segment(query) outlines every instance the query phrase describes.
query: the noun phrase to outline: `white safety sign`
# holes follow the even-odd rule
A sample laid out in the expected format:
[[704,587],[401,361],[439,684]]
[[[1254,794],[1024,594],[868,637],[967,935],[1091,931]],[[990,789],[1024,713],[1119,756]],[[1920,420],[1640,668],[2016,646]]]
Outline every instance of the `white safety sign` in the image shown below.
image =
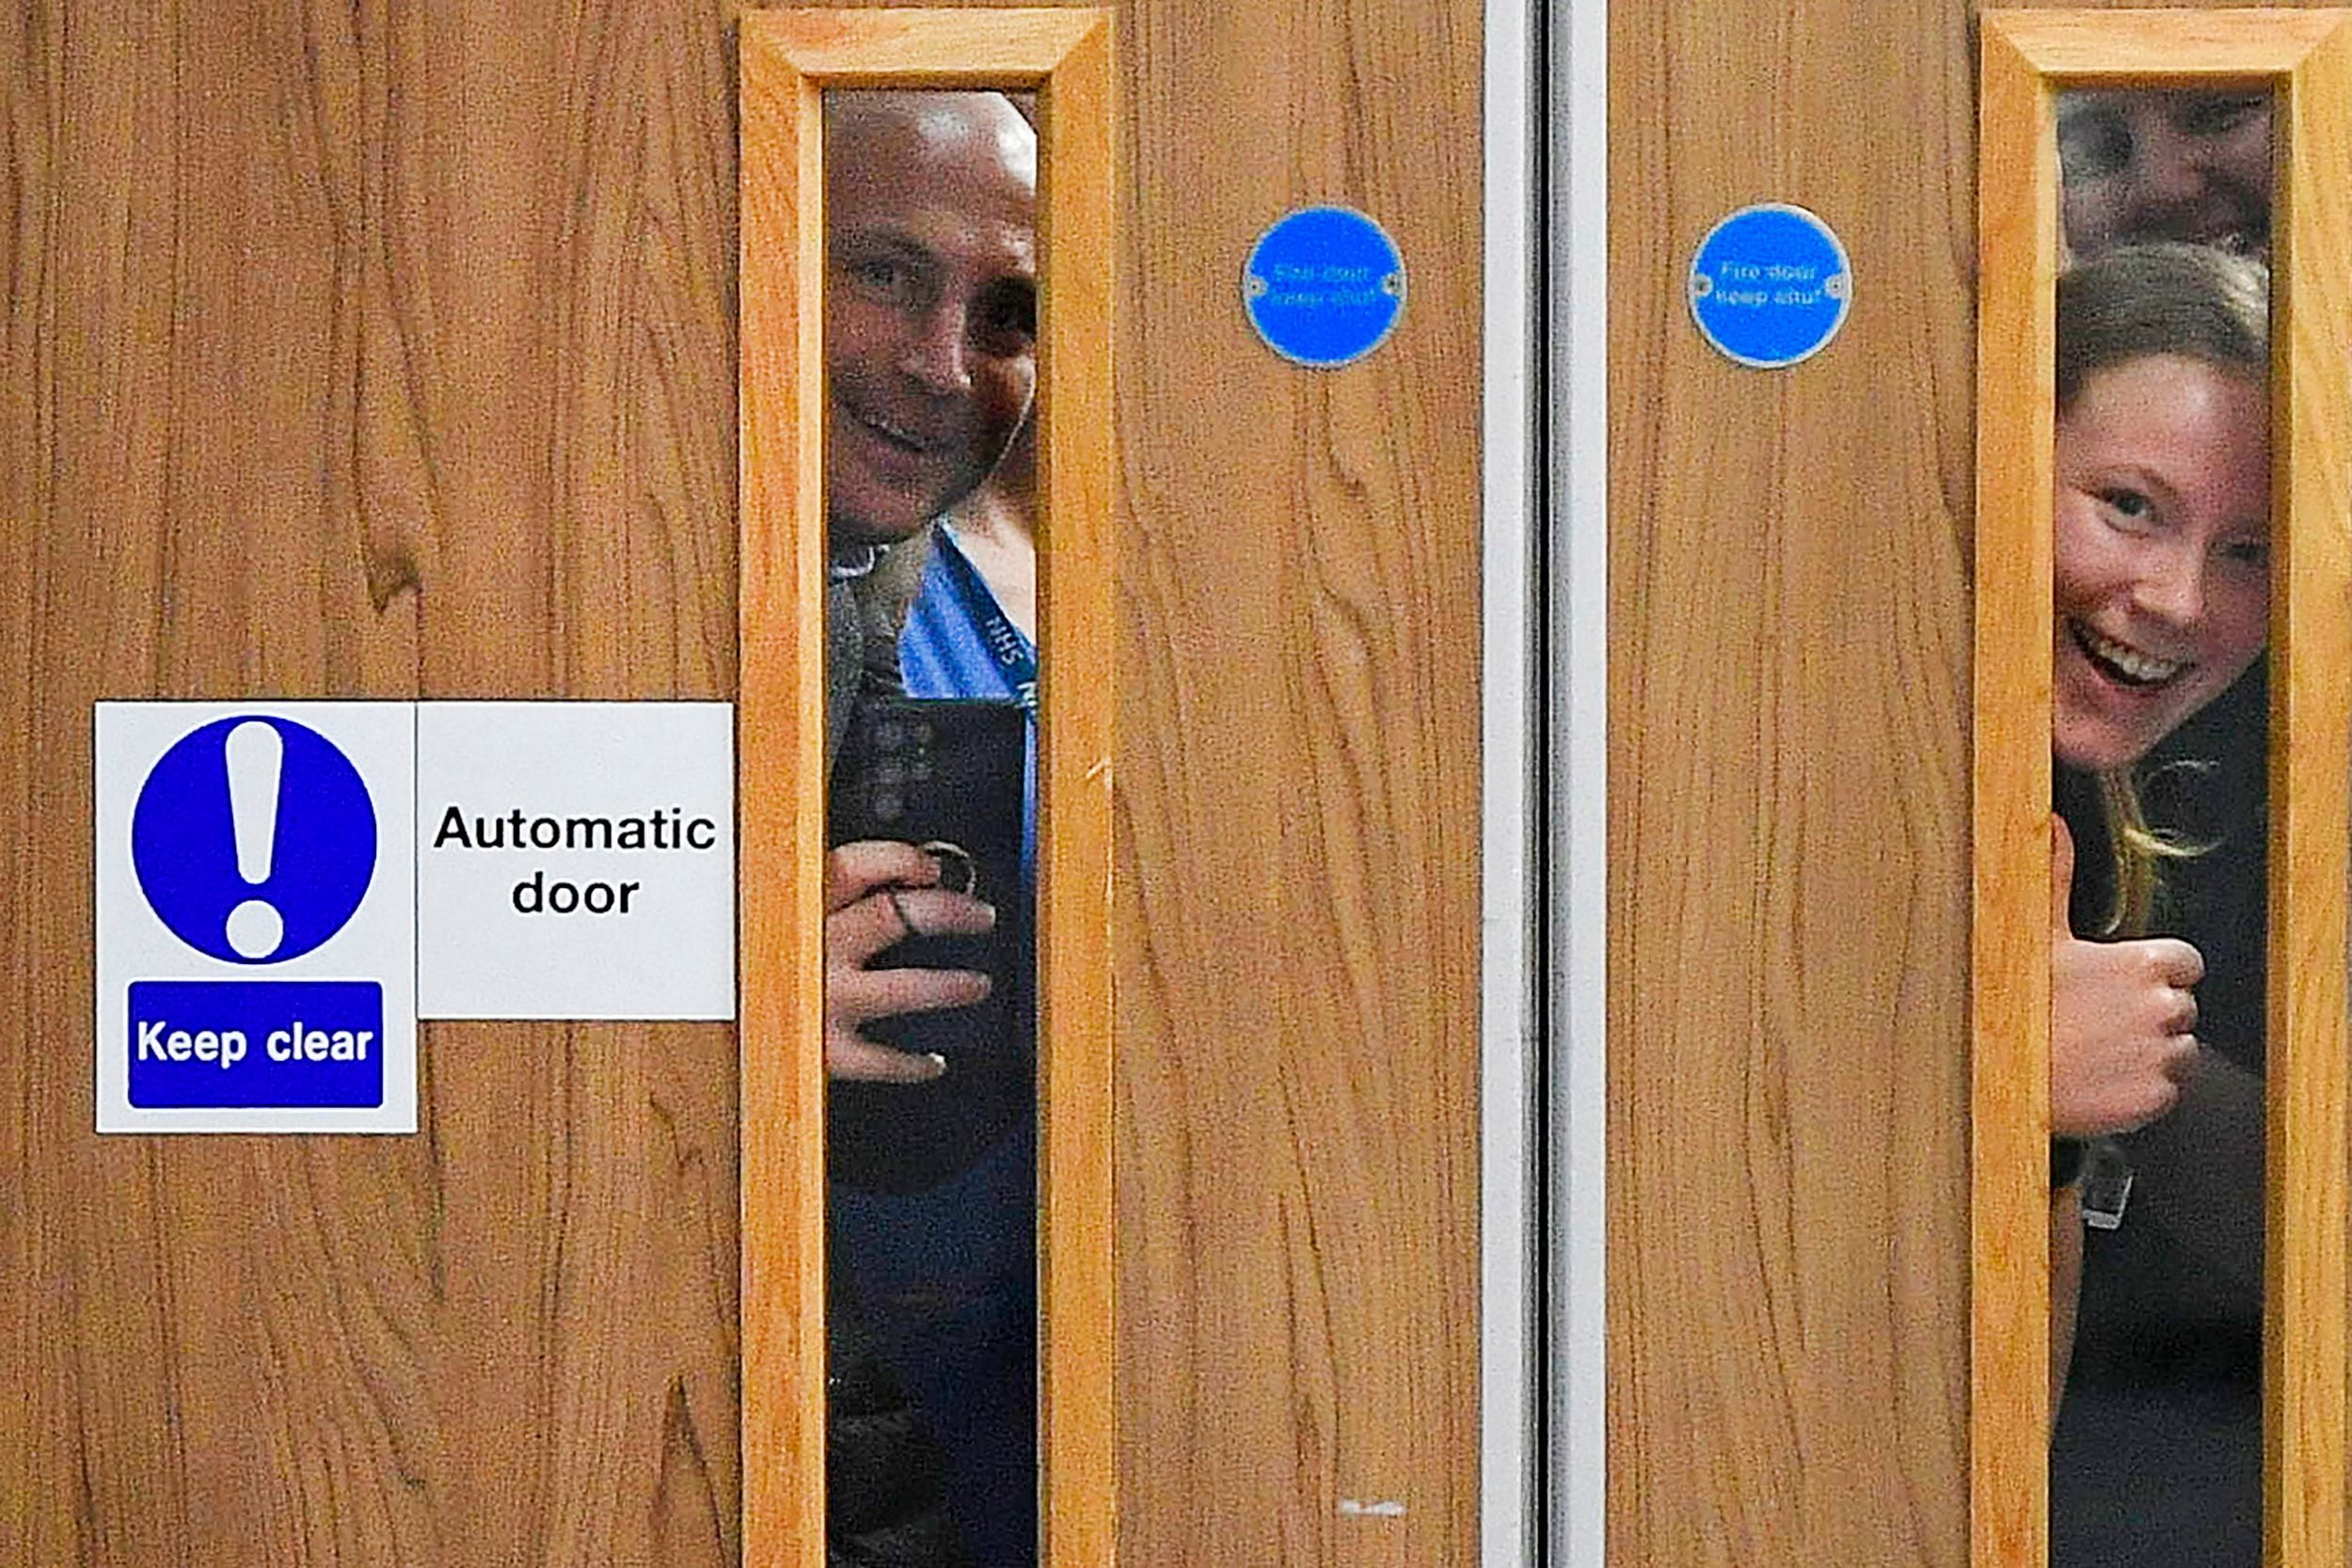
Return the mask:
[[420,705],[418,792],[420,1006],[424,1018],[732,1020],[736,1015],[733,707],[720,703],[545,703],[487,701]]
[[99,1132],[414,1132],[418,1122],[416,1057],[418,1019],[730,1020],[736,1015],[733,707],[723,703],[468,702],[119,703],[96,705],[96,1119]]
[[99,1131],[411,1132],[416,1125],[412,714],[405,704],[106,704],[96,710],[96,1124]]

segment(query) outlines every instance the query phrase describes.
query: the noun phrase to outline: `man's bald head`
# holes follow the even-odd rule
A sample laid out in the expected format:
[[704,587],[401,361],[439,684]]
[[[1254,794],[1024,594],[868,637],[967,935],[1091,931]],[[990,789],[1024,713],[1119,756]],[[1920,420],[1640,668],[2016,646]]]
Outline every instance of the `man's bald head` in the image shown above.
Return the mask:
[[829,184],[846,175],[854,178],[850,162],[876,153],[886,160],[894,153],[920,156],[927,150],[943,150],[954,144],[992,142],[993,154],[1024,181],[1034,197],[1038,142],[1032,124],[1006,93],[992,91],[917,91],[838,90],[824,95],[824,115]]

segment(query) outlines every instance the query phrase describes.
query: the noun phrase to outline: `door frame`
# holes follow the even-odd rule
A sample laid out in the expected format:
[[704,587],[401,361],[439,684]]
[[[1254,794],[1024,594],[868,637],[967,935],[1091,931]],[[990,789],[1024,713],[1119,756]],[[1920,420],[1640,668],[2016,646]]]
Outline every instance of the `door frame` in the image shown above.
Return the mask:
[[1567,0],[1537,8],[1534,56],[1547,64],[1541,92],[1541,272],[1530,293],[1539,313],[1542,599],[1540,662],[1544,800],[1537,852],[1542,856],[1544,1169],[1542,1178],[1544,1399],[1541,1418],[1543,1560],[1597,1568],[1604,1562],[1607,1483],[1606,1366],[1608,552],[1608,0]]
[[[1041,286],[1039,293],[1039,641],[1047,657],[1040,686],[1038,775],[1039,1465],[1041,1568],[1094,1568],[1113,1561],[1117,1513],[1111,964],[1113,641],[1115,119],[1112,16],[1104,8],[751,10],[741,18],[740,483],[739,736],[739,819],[740,952],[766,959],[743,968],[739,1006],[742,1560],[753,1568],[818,1568],[825,1557],[827,1310],[822,951],[826,806],[823,414],[824,166],[822,94],[828,88],[1035,90],[1039,100]],[[1057,684],[1056,668],[1086,672],[1079,683]]]

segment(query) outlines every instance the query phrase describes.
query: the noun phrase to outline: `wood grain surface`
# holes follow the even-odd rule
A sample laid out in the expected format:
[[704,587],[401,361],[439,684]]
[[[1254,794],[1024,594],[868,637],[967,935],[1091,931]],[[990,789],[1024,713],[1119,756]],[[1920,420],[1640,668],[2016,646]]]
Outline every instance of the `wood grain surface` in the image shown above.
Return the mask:
[[[96,1138],[90,1130],[89,704],[100,696],[732,696],[736,675],[735,11],[675,0],[628,8],[241,0],[160,11],[103,0],[30,0],[0,15],[0,1561],[125,1568],[338,1564],[707,1565],[739,1560],[737,1039],[724,1026],[441,1024],[423,1031],[423,1132],[412,1139]],[[1120,154],[1117,820],[1120,1559],[1150,1566],[1470,1564],[1476,1555],[1479,11],[1473,3],[1133,1],[1120,6]],[[1329,199],[1363,207],[1398,237],[1413,274],[1403,326],[1374,359],[1336,373],[1286,367],[1250,338],[1236,298],[1248,245],[1285,208]]]
[[[1137,1568],[1469,1567],[1477,1558],[1479,405],[1480,8],[1467,0],[1133,7],[1120,12],[1127,253],[1120,272],[1118,820],[1120,1560]],[[1390,230],[1409,268],[1408,301],[1393,338],[1356,367],[1311,373],[1275,359],[1235,309],[1241,265],[1260,231],[1292,206],[1356,205]]]
[[825,1093],[822,1038],[826,789],[822,294],[824,244],[821,84],[801,71],[754,16],[739,34],[739,487],[740,562],[738,742],[740,768],[739,949],[748,958],[739,993],[741,1267],[744,1561],[758,1568],[791,1568],[823,1562],[827,1420]]
[[[1967,953],[1974,82],[1964,6],[1809,0],[1771,8],[1692,1],[1610,8],[1610,396],[1609,1562],[1627,1568],[1959,1568],[1968,1542]],[[1852,260],[1851,318],[1823,353],[1784,372],[1750,371],[1715,355],[1693,331],[1683,291],[1696,244],[1729,211],[1763,199],[1805,205],[1838,231]]]
[[2324,11],[2279,87],[2289,134],[2281,175],[2284,219],[2274,255],[2274,496],[2285,498],[2274,536],[2283,542],[2277,570],[2272,728],[2269,954],[2265,1396],[2266,1550],[2277,1568],[2315,1568],[2346,1560],[2352,1492],[2346,1422],[2352,1393],[2347,1188],[2352,1185],[2352,1074],[2347,1074],[2347,955],[2352,953],[2346,897],[2352,860],[2352,12]]
[[734,677],[730,78],[722,8],[658,4],[627,11],[239,4],[169,9],[37,2],[0,15],[0,275],[9,285],[0,371],[0,678],[8,701],[0,765],[0,1317],[8,1325],[0,1413],[0,1560],[29,1564],[723,1564],[737,1556],[733,1031],[710,1025],[437,1025],[422,1031],[422,1130],[413,1138],[96,1138],[91,1132],[90,702],[103,696],[724,696]]
[[[2077,1204],[2053,1205],[2049,1184],[2052,834],[2054,397],[2022,390],[2054,386],[2058,195],[2054,102],[2034,61],[2007,25],[2043,18],[2002,12],[1983,20],[1979,194],[1979,322],[1973,807],[1971,1196],[1972,1561],[1979,1568],[2026,1568],[2047,1560],[2049,1443],[2055,1395],[2050,1362],[2053,1267],[2079,1290],[2081,1243]],[[2073,1217],[2072,1252],[2058,1246],[2053,1221]]]

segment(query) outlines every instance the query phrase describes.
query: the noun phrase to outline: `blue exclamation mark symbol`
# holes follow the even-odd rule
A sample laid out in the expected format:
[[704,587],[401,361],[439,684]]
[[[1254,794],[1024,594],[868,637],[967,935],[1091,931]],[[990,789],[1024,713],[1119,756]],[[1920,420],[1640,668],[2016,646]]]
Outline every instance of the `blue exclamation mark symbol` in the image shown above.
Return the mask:
[[372,881],[377,849],[375,814],[366,786],[350,760],[325,735],[283,717],[237,715],[206,722],[175,742],[152,767],[133,812],[131,847],[137,881],[154,913],[176,938],[205,955],[231,963],[281,965],[317,949],[353,919]]
[[[284,746],[277,728],[265,721],[240,722],[226,737],[224,752],[230,807],[232,837],[238,876],[251,889],[269,881],[276,849]],[[283,942],[284,924],[280,912],[270,901],[249,896],[235,905],[227,915],[225,934],[229,945],[241,957],[255,961],[270,958]]]

